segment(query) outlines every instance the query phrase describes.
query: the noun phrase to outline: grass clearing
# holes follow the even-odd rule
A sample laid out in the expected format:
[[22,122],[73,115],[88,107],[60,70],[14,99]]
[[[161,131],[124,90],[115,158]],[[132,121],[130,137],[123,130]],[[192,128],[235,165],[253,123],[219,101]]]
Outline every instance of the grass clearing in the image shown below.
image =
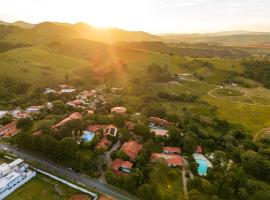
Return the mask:
[[38,174],[37,175],[37,176],[33,178],[28,182],[19,188],[6,198],[6,200],[67,200],[77,193],[79,193],[78,191],[54,180],[45,176]]

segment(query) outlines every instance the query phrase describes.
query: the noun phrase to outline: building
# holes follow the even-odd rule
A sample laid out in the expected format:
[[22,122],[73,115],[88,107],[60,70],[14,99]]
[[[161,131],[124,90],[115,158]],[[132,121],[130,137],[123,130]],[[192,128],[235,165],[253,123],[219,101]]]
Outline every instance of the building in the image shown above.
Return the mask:
[[111,111],[112,115],[113,113],[120,114],[126,114],[126,110],[127,111],[125,107],[113,107],[112,109],[111,107]]
[[77,112],[70,114],[69,116],[61,121],[57,124],[52,127],[55,129],[57,129],[64,125],[66,123],[73,120],[77,120],[82,118],[81,114]]
[[0,128],[0,137],[8,137],[14,135],[20,131],[21,130],[17,129],[16,124],[17,126],[17,121],[14,121]]
[[136,158],[141,149],[142,149],[143,145],[140,144],[135,141],[128,141],[130,142],[126,142],[121,146],[120,150],[124,152],[129,158],[131,161],[135,161]]
[[18,188],[24,184],[36,175],[36,171],[29,170],[28,165],[21,159],[17,159],[12,162],[8,164],[4,163],[0,165],[0,199],[4,199],[5,198],[14,191]]
[[74,107],[76,107],[83,106],[85,103],[83,100],[78,99],[71,101],[70,101],[66,104]]
[[35,114],[40,112],[40,110],[44,107],[42,106],[29,106],[31,107],[27,108],[26,112],[30,114]]
[[67,93],[72,93],[76,91],[77,90],[72,88],[69,88],[65,89],[61,89],[60,93],[59,91],[60,94]]
[[168,121],[167,120],[156,117],[150,117],[149,119],[150,123],[156,126],[167,128],[168,128],[168,127],[173,125],[173,123]]
[[151,133],[155,133],[153,134],[157,137],[169,137],[168,130],[163,129],[159,128],[154,128],[156,129],[150,129]]
[[117,160],[113,161],[111,167],[113,171],[119,174],[121,174],[121,172],[128,173],[130,173],[130,171],[133,165],[131,162],[122,160],[120,159],[115,159]]
[[44,92],[46,94],[51,94],[56,93],[56,91],[52,89],[48,88],[46,88]]
[[96,94],[91,91],[82,91],[77,97],[78,99],[87,100],[88,100]]
[[117,135],[117,127],[113,125],[109,125],[105,128],[104,133],[105,136],[110,135],[116,137]]
[[103,125],[96,124],[92,125],[88,125],[88,128],[87,126],[86,130],[91,132],[95,134],[99,134],[103,133],[103,130],[105,126]]
[[4,117],[8,112],[9,111],[0,111],[0,119]]
[[202,154],[203,152],[202,147],[199,145],[198,145],[195,152],[199,154]]
[[183,159],[182,157],[178,155],[174,155],[159,153],[152,153],[151,158],[151,162],[155,163],[156,162],[161,159],[164,159],[169,167],[183,167]]
[[27,111],[19,110],[15,110],[11,112],[11,114],[14,118],[19,119],[26,118],[30,117],[29,113],[25,112]]
[[167,154],[176,155],[180,155],[181,153],[181,148],[175,147],[169,147],[167,146],[162,148],[162,153]]
[[98,144],[97,143],[96,149],[105,150],[105,151],[111,147],[112,143],[113,142],[107,139],[108,138],[103,138],[103,140],[102,138]]

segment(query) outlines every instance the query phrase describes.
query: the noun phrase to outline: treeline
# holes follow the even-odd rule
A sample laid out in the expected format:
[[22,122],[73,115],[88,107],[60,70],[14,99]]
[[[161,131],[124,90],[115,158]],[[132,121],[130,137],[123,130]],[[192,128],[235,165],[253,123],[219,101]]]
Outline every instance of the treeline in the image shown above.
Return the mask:
[[0,42],[0,53],[14,49],[24,47],[30,46],[29,45],[22,43],[16,43],[4,42]]
[[232,49],[219,47],[218,49],[216,46],[204,46],[204,47],[196,45],[187,47],[188,46],[182,46],[180,45],[178,46],[174,44],[173,45],[169,45],[162,42],[130,42],[128,43],[121,43],[122,46],[127,46],[132,48],[141,49],[158,52],[171,55],[187,56],[196,58],[200,57],[209,58],[215,57],[226,58],[243,58],[249,56],[249,53],[243,51],[238,49]]
[[159,98],[171,101],[176,101],[189,102],[193,102],[199,97],[194,95],[180,94],[178,95],[170,94],[166,92],[159,92],[158,94]]
[[77,170],[85,171],[89,174],[94,176],[97,169],[97,156],[93,150],[93,154],[86,154],[80,150],[75,139],[71,138],[72,137],[65,138],[61,140],[57,140],[53,137],[49,135],[34,136],[34,135],[24,132],[20,133],[16,139],[16,144],[21,148],[28,150],[32,152],[36,152],[57,162],[61,162],[66,164]]
[[245,70],[244,75],[245,76],[252,79],[257,81],[263,84],[264,87],[270,88],[270,61],[262,60],[243,60],[241,64],[245,66]]
[[172,77],[168,69],[170,67],[167,65],[161,66],[155,63],[150,64],[152,65],[148,65],[147,70],[148,75],[155,81],[158,82],[167,82],[173,79],[172,78]]

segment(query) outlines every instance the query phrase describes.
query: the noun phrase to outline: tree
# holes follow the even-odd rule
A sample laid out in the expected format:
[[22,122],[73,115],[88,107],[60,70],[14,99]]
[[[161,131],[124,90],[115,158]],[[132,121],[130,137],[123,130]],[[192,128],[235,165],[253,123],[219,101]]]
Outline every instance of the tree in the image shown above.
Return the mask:
[[44,134],[50,134],[52,131],[51,126],[52,128],[52,122],[49,120],[42,120],[44,121],[40,121],[37,125],[37,130],[41,131],[43,135]]
[[169,143],[174,146],[181,146],[182,144],[182,131],[176,127],[172,126],[173,127],[169,127],[169,132],[168,130],[169,136]]
[[195,150],[197,146],[197,144],[195,140],[191,137],[189,136],[185,136],[183,142],[183,147],[185,151],[189,153],[193,153]]
[[143,185],[139,187],[138,192],[138,196],[143,199],[146,200],[154,200],[156,199],[155,192],[155,191],[152,185],[148,184],[143,184]]
[[31,118],[23,118],[19,119],[16,126],[17,126],[17,128],[24,130],[22,131],[26,131],[28,130],[33,126],[33,122]]
[[133,130],[135,134],[140,135],[142,136],[144,141],[148,141],[146,140],[150,139],[151,135],[150,129],[148,127],[141,123],[137,123],[139,124],[136,124]]

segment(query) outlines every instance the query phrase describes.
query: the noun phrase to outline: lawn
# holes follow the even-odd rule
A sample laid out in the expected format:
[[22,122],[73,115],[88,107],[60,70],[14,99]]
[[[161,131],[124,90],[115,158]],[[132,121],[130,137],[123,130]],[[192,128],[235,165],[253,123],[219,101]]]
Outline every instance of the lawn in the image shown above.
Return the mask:
[[159,199],[163,200],[176,200],[174,199],[180,200],[185,199],[184,196],[183,192],[182,173],[180,169],[173,168],[169,168],[165,165],[162,165],[158,164],[153,167],[153,169],[150,174],[150,182],[153,186],[159,198]]
[[37,174],[37,176],[32,179],[24,185],[19,188],[6,198],[6,200],[67,200],[71,198],[71,197],[79,192],[71,188],[43,175]]

